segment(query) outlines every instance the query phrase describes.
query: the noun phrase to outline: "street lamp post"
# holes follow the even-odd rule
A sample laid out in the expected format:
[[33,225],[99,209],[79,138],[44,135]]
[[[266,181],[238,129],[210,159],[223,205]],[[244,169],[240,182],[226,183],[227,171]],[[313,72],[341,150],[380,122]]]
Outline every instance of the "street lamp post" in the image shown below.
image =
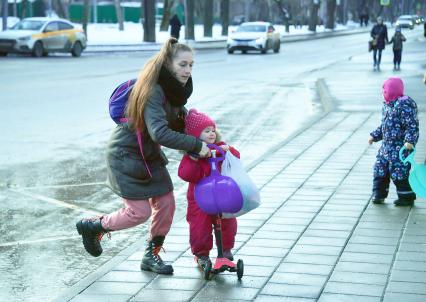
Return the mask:
[[8,0],[2,0],[2,29],[3,31],[7,29],[7,25],[8,11]]

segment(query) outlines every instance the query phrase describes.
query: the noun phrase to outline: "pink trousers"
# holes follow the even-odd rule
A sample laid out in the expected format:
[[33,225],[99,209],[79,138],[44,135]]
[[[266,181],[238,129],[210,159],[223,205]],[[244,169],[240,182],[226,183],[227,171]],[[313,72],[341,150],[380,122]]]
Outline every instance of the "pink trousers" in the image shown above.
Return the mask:
[[123,199],[124,203],[124,207],[110,214],[103,216],[101,221],[103,229],[114,231],[125,229],[136,226],[145,222],[152,216],[152,219],[150,231],[151,238],[158,236],[165,236],[169,232],[173,219],[175,208],[175,201],[173,191],[172,191],[164,195],[153,197],[146,200],[133,200]]

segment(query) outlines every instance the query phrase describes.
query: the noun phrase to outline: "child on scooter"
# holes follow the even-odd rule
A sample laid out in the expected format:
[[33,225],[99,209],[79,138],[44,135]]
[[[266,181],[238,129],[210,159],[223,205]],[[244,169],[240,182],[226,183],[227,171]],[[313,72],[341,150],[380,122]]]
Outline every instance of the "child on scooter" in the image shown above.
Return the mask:
[[[190,228],[190,242],[191,250],[195,257],[199,266],[203,268],[210,261],[209,254],[213,246],[213,236],[212,234],[214,217],[203,212],[198,206],[195,200],[194,192],[195,184],[203,178],[209,176],[211,172],[211,167],[207,159],[194,157],[186,153],[182,159],[179,166],[178,174],[180,178],[189,183],[187,194],[188,205],[186,217]],[[239,152],[235,149],[220,140],[220,136],[216,129],[216,123],[208,116],[192,108],[188,113],[185,120],[185,130],[186,134],[199,138],[208,144],[215,144],[225,151],[230,152],[234,155],[239,158]],[[236,218],[222,219],[223,257],[227,258],[232,261],[233,257],[231,250],[234,246],[235,238],[237,230],[237,222]]]
[[417,106],[415,101],[404,94],[404,85],[402,80],[397,77],[393,77],[386,80],[383,85],[383,94],[384,100],[382,114],[381,124],[376,130],[371,133],[368,141],[370,145],[374,142],[383,141],[376,157],[376,161],[374,166],[373,197],[372,201],[375,205],[383,203],[388,194],[390,180],[391,178],[397,189],[398,199],[393,202],[397,206],[412,206],[416,197],[408,181],[410,166],[406,166],[399,160],[399,151],[403,145],[408,150],[412,150],[419,138],[419,121],[417,115]]

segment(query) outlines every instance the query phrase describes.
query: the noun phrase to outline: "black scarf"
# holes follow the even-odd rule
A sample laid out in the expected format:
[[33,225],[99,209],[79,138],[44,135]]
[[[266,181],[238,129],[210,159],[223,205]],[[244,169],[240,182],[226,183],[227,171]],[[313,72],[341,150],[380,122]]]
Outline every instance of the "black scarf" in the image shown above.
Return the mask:
[[158,83],[162,88],[165,94],[166,98],[172,106],[176,107],[180,107],[185,105],[193,90],[192,82],[192,78],[190,77],[184,87],[182,83],[177,80],[167,68],[163,66],[161,69],[159,76]]

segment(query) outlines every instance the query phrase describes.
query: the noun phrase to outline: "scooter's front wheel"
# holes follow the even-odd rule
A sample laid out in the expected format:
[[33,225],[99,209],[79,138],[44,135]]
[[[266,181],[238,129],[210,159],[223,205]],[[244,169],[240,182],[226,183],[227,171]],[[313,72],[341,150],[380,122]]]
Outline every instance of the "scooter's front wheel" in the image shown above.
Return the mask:
[[243,260],[239,259],[237,262],[237,274],[238,280],[241,280],[242,276],[243,278],[244,270],[244,265]]

